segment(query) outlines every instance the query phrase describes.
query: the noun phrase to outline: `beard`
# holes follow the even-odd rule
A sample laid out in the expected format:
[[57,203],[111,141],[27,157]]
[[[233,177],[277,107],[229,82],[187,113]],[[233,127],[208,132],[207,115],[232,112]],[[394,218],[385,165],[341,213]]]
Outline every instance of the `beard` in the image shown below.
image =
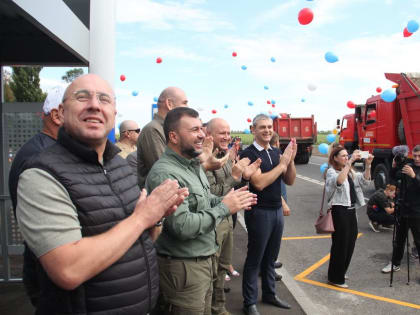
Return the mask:
[[183,155],[190,158],[194,158],[198,157],[201,153],[201,152],[196,150],[192,145],[184,144],[182,141],[181,143],[180,150],[182,154]]

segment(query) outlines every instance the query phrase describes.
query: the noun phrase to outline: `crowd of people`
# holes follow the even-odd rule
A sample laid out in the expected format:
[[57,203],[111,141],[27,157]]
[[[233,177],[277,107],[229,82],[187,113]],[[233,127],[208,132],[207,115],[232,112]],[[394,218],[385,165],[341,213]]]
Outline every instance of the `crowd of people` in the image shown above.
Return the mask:
[[[294,161],[298,149],[294,138],[281,153],[271,118],[261,113],[253,118],[251,129],[255,141],[246,148],[242,148],[240,139],[232,139],[229,123],[221,118],[214,118],[203,125],[198,112],[188,106],[188,98],[182,89],[175,87],[164,88],[158,99],[158,110],[151,121],[141,129],[135,121],[128,120],[120,123],[120,140],[114,145],[106,138],[115,124],[116,108],[115,93],[109,84],[97,75],[89,74],[75,79],[67,88],[50,91],[43,107],[43,129],[19,150],[11,167],[9,185],[14,209],[25,244],[23,276],[25,287],[37,314],[230,314],[226,308],[226,278],[240,274],[232,267],[233,235],[237,212],[243,210],[248,236],[248,246],[242,277],[243,310],[245,314],[258,314],[258,276],[261,276],[262,302],[287,310],[291,306],[276,295],[276,282],[282,278],[274,271],[282,265],[278,260],[285,217],[291,213],[287,203],[286,185],[293,185],[296,177]],[[334,224],[328,280],[331,285],[346,288],[346,272],[349,266],[357,237],[356,209],[364,204],[363,188],[370,184],[370,167],[374,156],[365,159],[365,173],[354,172],[352,163],[361,157],[357,150],[350,157],[344,148],[338,146],[332,150],[329,160],[330,167],[326,173],[326,190]],[[377,192],[368,203],[368,213],[372,227],[387,227],[395,222],[388,220],[394,209],[395,186],[388,186],[385,190]],[[416,246],[420,247],[419,216],[407,212],[398,228],[393,260],[394,266],[398,267],[402,257],[407,230],[411,228]],[[413,152],[415,166],[403,168],[402,173],[411,179],[406,208],[420,209],[413,196],[420,185],[420,145]]]

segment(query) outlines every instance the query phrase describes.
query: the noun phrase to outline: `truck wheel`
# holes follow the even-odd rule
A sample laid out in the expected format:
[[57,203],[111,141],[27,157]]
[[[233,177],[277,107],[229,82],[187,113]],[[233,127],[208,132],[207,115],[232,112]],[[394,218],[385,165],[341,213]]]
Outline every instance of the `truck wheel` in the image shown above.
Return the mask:
[[310,157],[310,152],[306,152],[301,155],[300,163],[303,164],[308,164]]
[[389,181],[389,174],[388,169],[385,164],[383,164],[381,163],[376,166],[373,173],[373,178],[375,186],[376,191],[377,190],[380,188],[386,189],[385,188]]

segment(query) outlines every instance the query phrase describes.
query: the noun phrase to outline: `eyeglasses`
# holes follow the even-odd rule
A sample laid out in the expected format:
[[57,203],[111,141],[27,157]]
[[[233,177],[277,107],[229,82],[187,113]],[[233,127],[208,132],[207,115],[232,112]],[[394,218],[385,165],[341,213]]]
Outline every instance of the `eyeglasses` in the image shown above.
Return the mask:
[[136,132],[138,134],[139,134],[141,130],[139,127],[138,129],[128,130],[122,131],[125,132],[133,131]]
[[[95,95],[99,103],[103,105],[112,105],[116,99],[115,96],[110,96],[110,95],[106,93],[87,90],[83,89],[84,90],[79,90],[72,93],[72,97],[77,101],[81,103],[87,103],[87,102],[92,100],[94,95]],[[62,100],[64,102],[69,98],[66,98]]]

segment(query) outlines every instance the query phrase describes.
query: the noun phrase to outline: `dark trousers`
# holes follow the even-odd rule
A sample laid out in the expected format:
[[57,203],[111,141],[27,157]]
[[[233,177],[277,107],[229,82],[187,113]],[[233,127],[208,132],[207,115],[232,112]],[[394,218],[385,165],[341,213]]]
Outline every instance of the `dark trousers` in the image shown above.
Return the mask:
[[402,217],[398,220],[400,224],[396,224],[396,235],[394,245],[393,256],[392,260],[394,265],[400,265],[402,259],[404,254],[405,244],[407,237],[409,228],[411,230],[417,250],[420,252],[420,218],[412,218]]
[[394,215],[389,214],[385,212],[373,211],[368,213],[368,216],[371,221],[376,222],[379,224],[386,225],[392,225],[395,223],[395,219]]
[[345,274],[349,266],[353,253],[358,231],[356,213],[354,209],[350,210],[346,207],[342,206],[332,206],[332,217],[335,231],[332,235],[332,242],[328,273],[328,280],[335,283],[341,284],[345,283]]
[[275,295],[275,273],[274,264],[279,254],[280,246],[284,223],[282,207],[277,209],[257,208],[245,212],[245,221],[248,232],[248,251],[244,266],[242,290],[243,290],[244,305],[247,306],[257,303],[258,293],[258,274],[261,269],[262,293],[262,298]]

